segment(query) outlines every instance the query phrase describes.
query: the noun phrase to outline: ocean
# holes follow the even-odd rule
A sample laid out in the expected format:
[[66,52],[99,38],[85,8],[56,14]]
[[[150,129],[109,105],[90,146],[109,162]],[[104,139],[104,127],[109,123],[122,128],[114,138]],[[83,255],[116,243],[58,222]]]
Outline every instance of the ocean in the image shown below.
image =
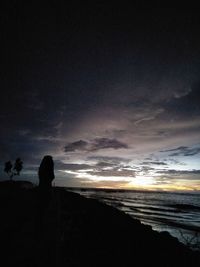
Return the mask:
[[176,237],[181,242],[194,249],[200,250],[200,193],[181,193],[159,192],[140,191],[136,191],[93,189],[69,189],[89,198],[93,198],[123,211],[131,216],[135,219],[139,219],[144,224],[152,226],[152,229],[160,232],[165,231],[169,232],[172,236]]

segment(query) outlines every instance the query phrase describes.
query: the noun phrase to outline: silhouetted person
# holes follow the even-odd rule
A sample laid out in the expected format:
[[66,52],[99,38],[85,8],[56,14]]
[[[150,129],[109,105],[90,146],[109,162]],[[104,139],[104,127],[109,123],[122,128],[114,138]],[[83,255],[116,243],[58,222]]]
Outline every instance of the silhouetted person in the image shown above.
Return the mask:
[[47,155],[46,157],[45,155],[40,165],[38,174],[39,176],[39,186],[40,188],[49,189],[51,188],[52,184],[51,184],[54,178],[55,178],[54,173],[54,165],[53,160],[51,156]]
[[11,161],[9,161],[5,162],[4,172],[5,171],[9,176],[11,180],[13,176],[12,169],[12,165]]
[[37,192],[37,201],[36,206],[37,204],[36,211],[36,228],[37,234],[41,235],[40,234],[43,229],[44,225],[44,219],[45,213],[48,208],[50,200],[51,200],[52,192],[52,182],[55,177],[54,174],[54,165],[53,160],[51,156],[47,155],[46,157],[45,155],[40,165],[38,173],[39,179],[39,184]]
[[14,169],[13,170],[15,171],[14,175],[20,175],[20,171],[21,171],[23,167],[23,163],[20,158],[17,158],[15,162]]

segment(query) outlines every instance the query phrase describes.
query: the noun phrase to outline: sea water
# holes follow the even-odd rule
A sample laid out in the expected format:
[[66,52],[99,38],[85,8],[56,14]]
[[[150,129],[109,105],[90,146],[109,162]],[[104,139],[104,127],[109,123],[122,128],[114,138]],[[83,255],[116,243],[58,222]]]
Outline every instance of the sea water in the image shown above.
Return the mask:
[[135,219],[139,219],[144,224],[151,225],[153,230],[160,231],[167,231],[181,242],[195,249],[200,249],[200,193],[180,193],[160,192],[138,191],[112,190],[94,189],[74,189],[72,190],[86,197],[97,199],[100,201],[113,206],[123,211],[131,216]]

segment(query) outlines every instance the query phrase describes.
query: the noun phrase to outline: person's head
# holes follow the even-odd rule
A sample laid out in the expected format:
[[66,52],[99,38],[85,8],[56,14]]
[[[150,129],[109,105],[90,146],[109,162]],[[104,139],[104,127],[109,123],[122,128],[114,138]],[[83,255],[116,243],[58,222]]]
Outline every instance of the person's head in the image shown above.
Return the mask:
[[47,168],[52,167],[53,169],[53,160],[52,156],[48,155],[44,156],[40,165],[40,166],[45,167],[49,167]]

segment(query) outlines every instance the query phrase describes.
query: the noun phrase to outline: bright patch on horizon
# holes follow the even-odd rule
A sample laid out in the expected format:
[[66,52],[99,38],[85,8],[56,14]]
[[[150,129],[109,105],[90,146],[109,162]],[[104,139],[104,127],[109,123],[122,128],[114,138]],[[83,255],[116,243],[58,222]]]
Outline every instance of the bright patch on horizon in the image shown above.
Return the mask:
[[[107,188],[105,187],[114,188],[120,188],[129,189],[144,190],[179,191],[200,191],[200,182],[198,178],[198,169],[197,174],[193,174],[196,176],[191,177],[190,172],[188,173],[183,170],[175,170],[171,169],[171,171],[166,169],[161,171],[159,168],[155,168],[155,170],[143,170],[133,172],[132,175],[123,173],[124,170],[119,169],[112,173],[112,170],[106,170],[102,171],[102,175],[96,169],[92,169],[88,168],[87,170],[82,169],[76,170],[58,170],[61,172],[66,174],[66,178],[69,176],[71,179],[71,175],[79,180],[80,184],[88,185],[93,184],[94,187],[98,187]],[[189,170],[192,172],[194,170]]]
[[104,181],[105,183],[111,181],[121,181],[125,183],[129,183],[133,179],[132,177],[128,177],[114,176],[103,176],[91,175],[85,172],[86,173],[79,173],[75,176],[78,178],[86,178],[90,180],[95,182]]
[[140,186],[144,187],[155,184],[156,182],[154,178],[152,177],[141,176],[137,175],[129,184],[130,188],[132,186],[137,187],[135,186]]

